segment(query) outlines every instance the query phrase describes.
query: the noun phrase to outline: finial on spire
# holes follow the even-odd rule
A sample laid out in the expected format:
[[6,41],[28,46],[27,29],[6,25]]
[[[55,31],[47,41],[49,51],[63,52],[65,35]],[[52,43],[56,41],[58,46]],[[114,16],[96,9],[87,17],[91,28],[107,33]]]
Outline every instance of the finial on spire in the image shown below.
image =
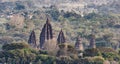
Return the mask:
[[46,24],[49,24],[50,23],[48,18],[47,17]]

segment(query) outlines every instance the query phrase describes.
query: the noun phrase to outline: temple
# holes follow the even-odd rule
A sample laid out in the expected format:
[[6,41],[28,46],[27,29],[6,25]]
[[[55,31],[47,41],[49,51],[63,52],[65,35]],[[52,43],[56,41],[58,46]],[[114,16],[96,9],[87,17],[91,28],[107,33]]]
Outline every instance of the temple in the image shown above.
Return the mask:
[[33,48],[37,48],[36,40],[36,36],[34,30],[33,30],[30,35],[29,38],[28,42]]
[[[49,45],[50,47],[52,45],[52,41],[50,40],[54,40],[55,42],[56,38],[53,36],[52,27],[48,18],[47,18],[46,22],[43,27],[41,31],[39,39],[40,41],[39,40],[40,43],[38,47],[36,43],[36,38],[34,30],[32,31],[28,41],[29,45],[30,43],[33,47],[37,47],[38,48],[39,47],[41,49],[45,49],[45,47]],[[76,50],[79,50],[83,51],[84,49],[81,37],[79,35],[76,40],[75,46]],[[64,44],[66,41],[64,34],[61,28],[61,32],[60,30],[57,40],[57,44],[56,42],[57,46],[59,44]],[[90,43],[89,48],[96,48],[95,37],[95,35],[91,34]],[[49,48],[48,46],[47,48]]]
[[65,39],[64,33],[63,32],[61,28],[61,32],[60,30],[57,40],[58,44],[61,44],[66,42]]
[[43,44],[44,44],[46,40],[49,40],[53,38],[52,27],[50,23],[48,18],[47,17],[46,23],[45,23],[43,28],[42,29],[41,33],[40,34],[40,48],[43,48]]
[[82,50],[84,49],[83,46],[82,40],[80,36],[78,36],[76,40],[75,46],[76,50],[84,51]]
[[96,48],[95,37],[95,35],[91,34],[90,43],[89,48]]

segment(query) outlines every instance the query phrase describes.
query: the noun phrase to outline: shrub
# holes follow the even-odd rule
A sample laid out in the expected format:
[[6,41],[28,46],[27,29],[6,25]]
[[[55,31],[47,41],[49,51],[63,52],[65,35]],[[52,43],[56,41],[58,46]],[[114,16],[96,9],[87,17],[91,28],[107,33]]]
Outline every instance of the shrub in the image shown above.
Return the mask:
[[55,57],[47,55],[41,54],[37,56],[35,61],[37,61],[35,62],[41,61],[42,64],[53,64],[55,61]]
[[13,43],[9,44],[6,44],[2,46],[2,49],[5,50],[9,50],[20,49],[29,48],[29,45],[24,43]]
[[97,56],[93,58],[94,63],[97,64],[103,64],[104,60],[105,61],[103,57]]
[[73,64],[73,61],[75,61],[68,56],[63,56],[56,59],[56,64]]
[[48,54],[48,52],[44,50],[40,50],[39,53],[42,54]]
[[118,54],[111,52],[104,52],[106,53],[102,53],[102,55],[105,59],[110,60],[120,61],[120,56]]
[[99,56],[94,56],[96,57],[86,57],[83,59],[83,63],[86,64],[103,64],[104,60],[105,59]]
[[101,55],[100,51],[96,48],[91,48],[93,49],[86,49],[84,52],[84,56],[90,56],[91,57],[96,56],[100,56]]

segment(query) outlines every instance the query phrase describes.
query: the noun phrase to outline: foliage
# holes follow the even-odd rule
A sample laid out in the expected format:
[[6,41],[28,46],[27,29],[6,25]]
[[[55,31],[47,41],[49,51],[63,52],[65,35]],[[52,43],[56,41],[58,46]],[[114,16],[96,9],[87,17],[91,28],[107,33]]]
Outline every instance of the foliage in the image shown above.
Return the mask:
[[93,12],[94,13],[89,13],[89,14],[84,16],[85,19],[95,19],[98,15],[99,17],[99,15]]
[[10,36],[5,36],[1,38],[0,39],[0,44],[8,44],[13,42],[15,40]]
[[67,12],[65,13],[64,13],[63,17],[66,18],[75,17],[77,20],[77,18],[81,18],[81,15],[79,15],[73,12]]
[[[12,62],[16,63],[23,64],[23,63],[28,64],[31,62],[33,62],[35,60],[37,53],[36,55],[35,50],[37,52],[35,49],[33,53],[33,50],[29,49],[25,49],[21,48],[23,49],[15,49],[9,50],[5,51],[7,50],[0,51],[0,55],[1,53],[0,58],[5,61],[2,63],[14,63]],[[4,58],[5,58],[5,59],[4,60]]]
[[120,61],[120,56],[118,54],[111,52],[105,52],[107,53],[102,53],[102,56],[106,59],[111,61],[115,60],[113,61]]
[[94,48],[90,49],[86,49],[84,52],[84,56],[91,56],[89,57],[97,56],[101,56],[101,52],[98,50],[100,49]]
[[45,50],[39,50],[39,54],[47,54],[49,53]]
[[[115,14],[115,15],[110,13],[110,14],[99,13],[99,10],[97,14],[96,12],[89,13],[89,11],[85,12],[84,11],[81,17],[81,11],[80,14],[73,10],[71,12],[69,11],[61,11],[57,8],[54,6],[49,7],[44,6],[42,9],[41,7],[39,8],[33,6],[37,6],[37,4],[34,5],[31,1],[33,0],[30,1],[20,2],[21,1],[11,2],[2,2],[0,5],[0,13],[1,13],[0,17],[1,22],[0,23],[0,27],[1,31],[0,36],[0,45],[3,45],[2,50],[1,52],[0,50],[0,62],[7,63],[11,62],[11,64],[15,63],[18,64],[24,64],[22,63],[29,64],[31,61],[31,63],[38,64],[42,63],[43,64],[47,64],[51,63],[52,64],[56,61],[57,64],[68,64],[66,63],[73,64],[78,64],[75,62],[79,62],[77,63],[82,64],[82,58],[85,62],[89,62],[86,64],[101,64],[103,61],[103,59],[99,57],[93,57],[96,56],[101,56],[106,60],[111,60],[120,61],[120,53],[118,54],[112,47],[118,49],[119,48],[118,45],[119,44],[120,32],[118,28],[120,27],[120,16],[119,14]],[[70,45],[60,44],[59,46],[59,50],[56,49],[56,43],[55,41],[51,41],[48,45],[48,42],[45,42],[47,43],[43,46],[46,46],[47,50],[39,50],[29,49],[29,45],[24,43],[11,43],[14,42],[22,41],[27,41],[29,36],[28,36],[30,31],[34,29],[37,33],[36,34],[39,35],[38,33],[42,31],[39,31],[42,29],[43,23],[44,23],[47,16],[48,15],[51,19],[52,20],[57,22],[51,22],[54,28],[54,33],[56,34],[58,33],[60,28],[62,28],[65,32],[66,37],[66,41],[73,45],[76,38],[75,37],[79,35],[82,35],[83,39],[83,41],[82,39],[85,48],[87,48],[91,34],[92,33],[94,33],[96,37],[96,43],[103,44],[105,45],[101,47],[99,45],[97,46],[101,48],[95,49],[87,49],[84,51],[84,57],[78,59],[78,55],[77,52],[74,47]],[[113,8],[118,9],[119,5],[119,3],[117,4],[117,0],[116,3],[107,4],[107,6],[103,5],[95,6],[98,7],[101,12],[107,11],[105,7],[109,6]],[[36,39],[36,43],[37,42],[40,40]],[[26,6],[29,6],[34,8],[30,8]],[[57,51],[57,57],[55,56],[56,54]],[[109,10],[114,11],[114,10],[109,9]],[[107,47],[111,47],[111,48],[105,48]],[[91,57],[89,58],[84,58],[86,57]],[[39,36],[35,37],[38,38]],[[68,55],[67,57],[64,56]],[[99,61],[100,59],[100,62],[96,62]],[[116,5],[118,5],[117,8]],[[63,56],[65,57],[61,57],[61,56]],[[113,4],[114,6],[111,5]]]
[[64,57],[60,57],[56,59],[56,63],[59,64],[73,64],[73,60],[68,56],[62,56]]
[[95,57],[87,57],[83,59],[83,63],[86,64],[103,64],[104,60],[104,58],[97,56]]
[[41,64],[53,64],[55,61],[55,57],[47,55],[41,54],[37,56],[35,60],[35,62],[38,62],[39,60],[43,63]]
[[47,11],[47,13],[49,13],[52,17],[54,20],[58,20],[58,19],[60,15],[59,11],[55,9],[52,10]]
[[12,44],[7,44],[3,45],[2,49],[5,50],[9,50],[20,49],[29,48],[29,45],[24,43],[10,43]]
[[[25,42],[24,44],[22,43],[12,43],[10,44],[3,45],[4,48],[6,48],[2,50],[4,51],[0,51],[0,62],[5,63],[16,63],[23,64],[23,63],[27,64],[31,63],[40,64],[55,64],[53,63],[60,64],[74,64],[78,63],[83,64],[104,64],[102,63],[106,60],[114,61],[113,60],[118,62],[119,60],[120,62],[120,56],[115,52],[106,52],[100,51],[102,52],[102,56],[101,54],[99,50],[100,49],[95,48],[91,49],[86,49],[84,52],[84,57],[80,58],[79,58],[77,54],[72,51],[74,51],[74,47],[70,45],[61,44],[60,46],[63,47],[67,47],[66,49],[68,50],[64,50],[64,48],[59,49],[58,54],[59,52],[60,56],[50,56],[52,55],[48,54],[48,51],[43,50],[39,50],[31,49],[25,46]],[[12,46],[16,48],[14,48],[10,47]],[[9,48],[11,49],[6,49],[8,48]],[[66,55],[63,54],[66,53]],[[62,53],[63,55],[60,54]],[[79,52],[78,50],[77,52]],[[4,61],[1,61],[2,60]]]
[[15,10],[16,8],[16,10],[20,10],[25,9],[25,6],[23,4],[17,3],[16,4]]
[[101,47],[99,48],[98,48],[101,53],[105,53],[107,52],[110,53],[108,52],[117,53],[115,50],[109,47]]

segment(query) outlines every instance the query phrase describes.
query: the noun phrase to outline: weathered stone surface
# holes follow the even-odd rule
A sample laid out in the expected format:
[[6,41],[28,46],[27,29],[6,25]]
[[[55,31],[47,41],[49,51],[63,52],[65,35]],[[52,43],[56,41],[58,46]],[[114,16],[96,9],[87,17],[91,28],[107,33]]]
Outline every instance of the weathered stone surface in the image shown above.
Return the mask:
[[65,37],[63,32],[62,29],[59,33],[57,40],[58,44],[61,44],[66,42],[65,39]]
[[83,51],[83,45],[82,40],[80,36],[78,36],[76,40],[75,46],[76,50],[79,50]]
[[34,30],[33,30],[30,35],[29,38],[28,43],[33,47],[37,47],[36,40],[36,36]]
[[52,27],[48,19],[47,19],[46,23],[45,23],[43,28],[42,29],[40,36],[40,48],[43,48],[43,44],[45,43],[45,40],[49,40],[53,38]]
[[95,37],[95,35],[91,34],[90,43],[89,47],[92,48],[96,48]]

